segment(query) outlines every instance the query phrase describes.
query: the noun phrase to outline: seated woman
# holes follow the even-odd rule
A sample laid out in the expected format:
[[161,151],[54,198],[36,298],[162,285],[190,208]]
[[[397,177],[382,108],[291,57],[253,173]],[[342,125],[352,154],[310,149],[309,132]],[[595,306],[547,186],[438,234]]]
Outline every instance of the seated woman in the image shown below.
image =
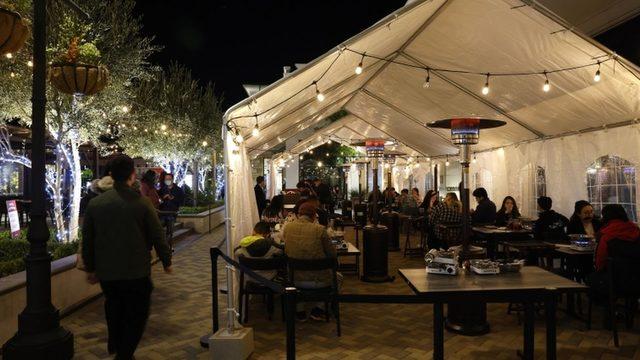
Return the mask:
[[609,252],[608,245],[610,241],[614,240],[628,241],[640,244],[640,230],[636,224],[630,221],[624,208],[618,204],[609,204],[602,209],[603,221],[603,226],[597,234],[598,243],[595,255],[595,263],[596,271],[600,271],[605,269]]
[[432,212],[429,218],[431,223],[434,224],[437,242],[429,245],[432,248],[447,248],[450,246],[458,245],[457,242],[461,227],[455,226],[462,223],[462,205],[455,193],[447,193],[443,202],[439,204]]
[[418,206],[413,196],[409,195],[409,189],[403,189],[400,196],[398,201],[400,209],[400,213],[407,215],[418,215]]
[[286,218],[284,207],[284,195],[275,195],[272,199],[269,205],[265,209],[262,214],[262,221],[270,223],[277,223]]
[[503,199],[502,205],[500,209],[496,215],[496,220],[495,224],[498,226],[505,226],[509,224],[512,220],[520,218],[520,214],[515,200],[512,196],[508,196]]
[[584,200],[575,202],[574,211],[567,226],[567,234],[581,234],[595,237],[602,225],[599,219],[594,214],[594,208],[590,203]]

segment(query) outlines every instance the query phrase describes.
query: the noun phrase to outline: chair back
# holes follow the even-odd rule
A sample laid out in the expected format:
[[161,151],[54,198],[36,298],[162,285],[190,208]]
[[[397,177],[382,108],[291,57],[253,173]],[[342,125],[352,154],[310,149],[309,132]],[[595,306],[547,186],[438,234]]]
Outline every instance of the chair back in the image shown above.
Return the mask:
[[610,278],[612,281],[614,293],[619,296],[640,296],[640,241],[635,242],[615,239],[608,242],[608,251],[609,255],[607,269],[610,273]]
[[243,256],[238,256],[238,262],[243,265],[253,270],[278,270],[286,268],[287,260],[286,256],[276,256],[268,258],[255,258]]
[[440,241],[447,247],[457,246],[462,244],[462,224],[458,223],[444,223],[437,225],[441,237]]
[[287,261],[288,265],[288,276],[291,282],[295,280],[295,272],[300,271],[321,271],[326,270],[331,271],[332,287],[333,291],[337,291],[338,287],[337,278],[337,271],[338,263],[336,258],[310,259],[295,259],[289,257]]

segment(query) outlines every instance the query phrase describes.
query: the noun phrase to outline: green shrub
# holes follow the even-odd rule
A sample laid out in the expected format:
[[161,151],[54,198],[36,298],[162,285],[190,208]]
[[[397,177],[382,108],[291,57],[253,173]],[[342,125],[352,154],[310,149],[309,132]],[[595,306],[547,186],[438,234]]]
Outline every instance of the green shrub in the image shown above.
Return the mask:
[[8,240],[4,239],[0,241],[0,261],[8,261],[18,259],[20,259],[26,255],[29,251],[30,244],[25,240]]
[[[29,241],[17,239],[13,240],[9,239],[0,239],[0,277],[2,277],[22,271],[25,269],[24,258],[29,252],[30,245]],[[77,253],[78,249],[78,242],[61,243],[50,240],[47,245],[48,250],[52,256],[52,261],[54,261]]]
[[0,278],[26,270],[25,269],[25,264],[23,259],[13,259],[15,260],[4,261],[0,261]]

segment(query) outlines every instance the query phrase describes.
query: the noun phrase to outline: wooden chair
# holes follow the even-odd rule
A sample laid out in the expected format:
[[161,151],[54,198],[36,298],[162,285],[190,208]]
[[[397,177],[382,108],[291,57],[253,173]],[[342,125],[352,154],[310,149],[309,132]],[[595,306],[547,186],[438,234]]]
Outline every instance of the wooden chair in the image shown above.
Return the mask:
[[331,304],[332,312],[336,319],[337,335],[341,337],[340,312],[338,298],[339,290],[337,278],[337,268],[338,264],[336,258],[316,259],[312,260],[294,259],[289,257],[287,261],[288,265],[289,280],[294,281],[296,272],[301,271],[331,271],[331,283],[324,287],[318,288],[306,288],[297,286],[296,302],[324,302],[325,306],[326,320],[329,321],[328,304]]
[[[268,316],[271,321],[274,310],[274,297],[275,293],[268,287],[258,281],[251,278],[245,279],[245,272],[241,270],[239,279],[240,283],[238,296],[239,312],[239,321],[246,323],[249,318],[249,295],[261,295],[266,299]],[[239,255],[238,259],[239,263],[255,271],[285,271],[287,262],[286,257],[282,256],[267,258],[252,258]]]

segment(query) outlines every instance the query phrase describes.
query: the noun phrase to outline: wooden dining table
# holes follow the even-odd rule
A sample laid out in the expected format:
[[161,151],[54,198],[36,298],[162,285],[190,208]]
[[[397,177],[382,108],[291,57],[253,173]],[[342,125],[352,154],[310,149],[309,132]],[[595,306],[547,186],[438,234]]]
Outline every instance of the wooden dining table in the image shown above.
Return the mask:
[[534,302],[544,302],[546,310],[546,359],[556,359],[556,302],[559,294],[587,291],[587,286],[575,282],[535,266],[522,267],[519,273],[510,273],[490,275],[479,275],[463,270],[460,274],[455,276],[435,274],[428,274],[425,268],[409,269],[398,269],[399,273],[416,295],[421,298],[424,302],[433,304],[434,338],[433,358],[439,360],[444,358],[444,321],[443,304],[451,301],[472,303],[477,302],[515,302],[524,304],[523,350],[518,352],[523,359],[534,359]]
[[517,230],[504,227],[488,226],[473,226],[472,230],[479,240],[486,242],[487,256],[491,259],[495,259],[497,255],[498,246],[501,241],[510,241],[531,240],[532,231],[529,229],[523,229]]

